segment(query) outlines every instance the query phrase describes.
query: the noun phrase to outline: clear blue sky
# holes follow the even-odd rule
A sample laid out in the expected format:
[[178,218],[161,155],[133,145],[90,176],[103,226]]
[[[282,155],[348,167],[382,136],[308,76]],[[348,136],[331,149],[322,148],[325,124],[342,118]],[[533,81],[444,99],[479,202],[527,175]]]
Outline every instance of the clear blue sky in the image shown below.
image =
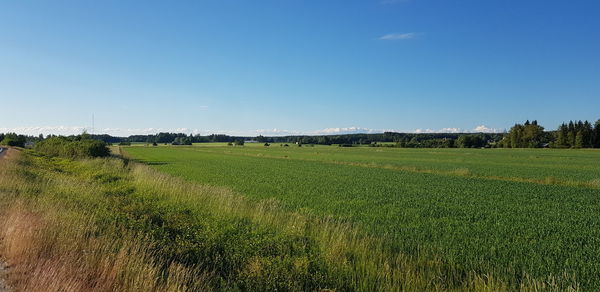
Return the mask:
[[96,133],[127,134],[169,130],[255,134],[320,133],[322,129],[356,127],[361,129],[331,129],[327,131],[366,131],[458,128],[469,131],[480,125],[501,130],[526,119],[537,119],[550,130],[568,119],[600,119],[600,1],[494,0],[381,0],[249,1],[245,0],[183,1],[120,1],[2,1],[0,7],[0,131],[15,129],[21,132],[68,132],[91,126],[91,115],[95,116]]

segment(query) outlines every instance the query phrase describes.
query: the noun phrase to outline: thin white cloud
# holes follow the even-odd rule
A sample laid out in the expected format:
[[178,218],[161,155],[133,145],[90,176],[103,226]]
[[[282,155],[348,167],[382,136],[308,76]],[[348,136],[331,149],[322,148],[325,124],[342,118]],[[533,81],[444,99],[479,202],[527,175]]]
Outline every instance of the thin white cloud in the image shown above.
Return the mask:
[[484,125],[480,125],[473,129],[472,132],[479,133],[498,133],[503,132],[503,130],[494,128],[490,128]]
[[276,136],[295,135],[299,135],[302,133],[299,131],[288,130],[275,128],[273,129],[260,129],[255,131],[256,135],[271,136]]
[[436,130],[427,128],[428,129],[417,129],[413,132],[416,133],[457,133],[466,132],[459,128],[444,128]]
[[19,134],[32,135],[44,134],[45,135],[51,134],[60,135],[76,135],[85,132],[96,134],[107,134],[117,136],[126,136],[140,134],[153,134],[161,132],[170,132],[200,134],[200,133],[205,134],[205,132],[196,129],[182,128],[98,128],[92,129],[91,127],[79,126],[32,126],[28,127],[0,128],[0,133],[14,132]]
[[70,135],[73,134],[80,134],[87,130],[88,128],[80,126],[31,126],[29,127],[2,128],[0,128],[0,133],[5,133],[12,132],[20,134],[32,135],[45,134]]
[[312,133],[317,134],[325,135],[334,134],[341,134],[362,133],[380,133],[383,131],[379,129],[374,129],[355,127],[347,127],[345,128],[328,128],[320,130],[315,131]]
[[383,129],[377,129],[357,127],[350,127],[328,128],[319,130],[305,131],[292,130],[272,129],[266,129],[256,130],[256,135],[271,136],[300,135],[327,135],[350,134],[354,134],[363,133],[367,134],[376,133],[392,132],[405,133],[480,133],[502,133],[504,130],[489,127],[482,125],[470,130],[456,127],[448,127],[437,129],[426,128],[424,129],[421,128],[413,130]]
[[379,38],[379,40],[407,40],[412,39],[418,36],[419,34],[414,32],[411,32],[407,33],[392,33],[384,35]]
[[417,129],[413,132],[416,133],[500,133],[504,131],[505,130],[501,129],[492,128],[482,125],[481,125],[469,130],[470,129],[454,128],[452,127],[437,129],[438,130],[426,128],[428,129]]
[[328,128],[317,130],[311,130],[305,131],[293,130],[271,129],[264,129],[256,130],[256,135],[271,136],[301,135],[336,135],[347,134],[370,133],[381,133],[396,130],[380,129],[376,129],[357,127],[339,127],[335,128]]
[[[114,136],[147,135],[162,132],[172,132],[179,133],[208,135],[213,134],[224,134],[236,136],[255,136],[259,135],[268,136],[312,135],[337,135],[346,134],[395,132],[404,133],[499,133],[504,132],[504,129],[491,128],[484,125],[480,125],[471,130],[453,127],[449,127],[437,129],[425,128],[421,128],[414,130],[384,129],[378,129],[359,127],[335,127],[316,130],[290,130],[274,128],[275,129],[262,129],[246,131],[214,130],[203,130],[190,128],[97,128],[93,130],[93,134],[108,134]],[[92,133],[91,127],[77,126],[32,126],[30,127],[0,128],[0,133],[15,132],[19,134],[33,135],[44,134],[69,135],[80,134],[85,131]]]

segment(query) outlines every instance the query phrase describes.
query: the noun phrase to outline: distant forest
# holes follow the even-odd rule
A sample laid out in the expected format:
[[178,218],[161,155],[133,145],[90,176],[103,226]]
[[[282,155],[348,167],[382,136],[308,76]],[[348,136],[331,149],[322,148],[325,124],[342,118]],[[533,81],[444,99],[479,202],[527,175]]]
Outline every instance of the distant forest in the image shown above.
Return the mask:
[[[100,135],[94,134],[88,136],[92,139],[100,140],[110,144],[119,144],[126,145],[132,143],[187,145],[195,143],[224,142],[239,145],[249,141],[268,144],[275,143],[301,145],[313,144],[328,145],[336,145],[348,147],[363,145],[374,147],[431,148],[575,148],[600,148],[600,120],[593,123],[586,121],[571,121],[560,125],[556,131],[547,131],[535,120],[515,125],[506,133],[404,133],[388,132],[377,134],[360,134],[318,135],[314,136],[304,135],[282,136],[232,136],[220,134],[214,134],[205,136],[180,133],[162,133],[147,135],[134,135],[127,137],[117,137],[104,134]],[[5,134],[0,134],[0,145],[18,146],[22,147],[29,143],[34,143],[56,135],[42,136],[28,136],[11,133]]]

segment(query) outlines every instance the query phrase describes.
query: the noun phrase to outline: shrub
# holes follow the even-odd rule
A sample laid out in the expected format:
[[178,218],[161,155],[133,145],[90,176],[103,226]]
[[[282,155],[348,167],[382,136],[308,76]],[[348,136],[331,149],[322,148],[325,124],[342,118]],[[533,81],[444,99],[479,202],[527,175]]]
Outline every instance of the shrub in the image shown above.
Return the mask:
[[24,147],[24,143],[22,143],[16,139],[10,138],[6,137],[8,138],[4,138],[0,144],[2,145],[9,146],[20,147]]
[[51,156],[58,156],[74,158],[93,157],[104,157],[109,155],[110,151],[103,141],[87,139],[80,140],[63,137],[52,137],[37,143],[34,148],[38,152]]
[[23,147],[26,142],[26,138],[22,135],[18,135],[14,133],[9,133],[5,135],[4,136],[2,140],[1,139],[0,145],[10,146],[15,147]]

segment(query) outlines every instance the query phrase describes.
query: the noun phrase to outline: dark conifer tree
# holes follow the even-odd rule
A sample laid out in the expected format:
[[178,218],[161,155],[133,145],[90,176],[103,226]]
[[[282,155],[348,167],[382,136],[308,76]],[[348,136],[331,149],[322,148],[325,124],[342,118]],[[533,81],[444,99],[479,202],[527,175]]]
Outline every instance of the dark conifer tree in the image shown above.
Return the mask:
[[596,120],[594,131],[594,143],[593,143],[595,148],[600,148],[600,118],[597,122]]
[[583,131],[578,131],[576,135],[575,143],[574,148],[583,148],[584,144],[584,142]]
[[556,140],[554,144],[554,147],[562,148],[565,147],[569,147],[568,142],[568,126],[564,123],[559,126],[559,128],[556,134]]

